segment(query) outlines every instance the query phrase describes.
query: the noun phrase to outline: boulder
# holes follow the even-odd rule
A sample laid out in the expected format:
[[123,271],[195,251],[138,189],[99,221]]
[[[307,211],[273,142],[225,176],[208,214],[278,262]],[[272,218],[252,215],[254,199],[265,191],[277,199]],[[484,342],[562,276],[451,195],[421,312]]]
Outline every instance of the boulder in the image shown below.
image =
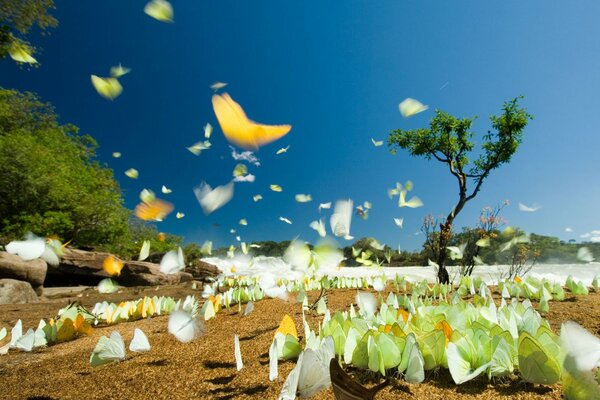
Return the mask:
[[[103,270],[103,261],[112,254],[101,252],[92,252],[74,249],[68,249],[63,256],[58,267],[49,266],[46,286],[87,285],[95,285],[102,279],[109,277]],[[158,264],[142,261],[126,261],[121,273],[116,279],[121,286],[140,286],[166,284],[174,284],[191,281],[193,278],[191,274],[183,272],[169,275],[161,273]]]
[[195,280],[204,281],[215,279],[219,275],[221,274],[221,271],[215,266],[198,259],[195,259],[189,263],[185,270],[187,272],[191,274]]
[[39,298],[29,282],[11,279],[0,279],[0,304],[8,304],[25,303],[36,302]]
[[44,282],[46,277],[48,267],[46,262],[41,259],[37,259],[29,261],[22,260],[19,256],[7,253],[8,252],[0,252],[0,278],[14,279],[28,282],[38,295],[42,295]]

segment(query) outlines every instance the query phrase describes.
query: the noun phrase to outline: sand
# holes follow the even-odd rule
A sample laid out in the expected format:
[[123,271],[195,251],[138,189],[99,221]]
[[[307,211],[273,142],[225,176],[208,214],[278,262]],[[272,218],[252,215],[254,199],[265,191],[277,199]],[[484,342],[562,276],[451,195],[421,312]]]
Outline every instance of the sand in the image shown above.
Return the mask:
[[[302,332],[300,305],[271,298],[255,303],[255,311],[243,318],[236,308],[219,312],[216,318],[205,323],[203,337],[184,345],[167,333],[167,317],[158,317],[96,328],[91,336],[25,353],[12,349],[8,355],[0,356],[0,398],[7,399],[276,399],[287,375],[295,365],[293,361],[280,362],[278,380],[269,382],[268,350],[276,328],[284,314],[290,314],[296,322],[298,332]],[[408,384],[399,378],[374,398],[382,399],[561,399],[560,385],[545,386],[523,383],[516,377],[489,383],[484,376],[459,386],[454,384],[447,369],[436,372],[426,372],[426,381],[421,384]],[[200,295],[200,291],[191,289],[190,285],[160,287],[156,292],[153,288],[127,288],[123,292],[110,295],[100,295],[92,288],[61,299],[48,299],[34,304],[0,305],[0,324],[12,326],[20,317],[25,328],[37,326],[40,318],[54,317],[59,309],[76,299],[88,307],[101,300],[117,301],[140,298],[145,295],[167,295],[179,298],[189,294]],[[152,347],[151,352],[138,354],[127,350],[127,358],[123,362],[92,368],[89,363],[89,357],[100,336],[109,334],[114,330],[120,331],[128,347],[135,327],[141,328],[147,335]],[[600,334],[600,294],[593,293],[588,296],[569,297],[563,302],[551,302],[547,317],[556,333],[564,320],[572,319],[596,334]],[[333,311],[346,309],[353,300],[356,292],[352,290],[336,290],[329,293],[329,308]],[[239,373],[235,368],[233,334],[239,334],[244,367]],[[376,375],[362,371],[348,371],[361,383],[370,386],[380,382]],[[334,399],[333,392],[329,389],[316,394],[312,399]],[[311,314],[307,319],[314,330],[322,318]],[[313,300],[319,293],[308,293]]]

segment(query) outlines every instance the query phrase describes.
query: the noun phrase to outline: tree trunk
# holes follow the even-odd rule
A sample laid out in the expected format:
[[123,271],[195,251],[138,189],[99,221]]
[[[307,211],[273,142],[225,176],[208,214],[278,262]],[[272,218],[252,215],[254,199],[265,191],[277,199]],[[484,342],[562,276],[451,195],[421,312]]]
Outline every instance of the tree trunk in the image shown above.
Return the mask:
[[446,284],[450,283],[448,271],[445,267],[445,265],[447,254],[446,248],[450,239],[452,227],[453,219],[450,215],[444,224],[440,224],[439,247],[439,251],[437,263],[439,267],[438,274],[438,279],[439,283]]

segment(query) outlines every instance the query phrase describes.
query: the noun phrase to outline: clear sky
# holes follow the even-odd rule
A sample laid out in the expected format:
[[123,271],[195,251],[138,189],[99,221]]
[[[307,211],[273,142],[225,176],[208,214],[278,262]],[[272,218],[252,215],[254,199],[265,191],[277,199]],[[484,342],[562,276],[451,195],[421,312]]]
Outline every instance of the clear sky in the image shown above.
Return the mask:
[[[447,214],[457,200],[456,181],[441,163],[410,157],[404,151],[392,156],[385,146],[374,148],[370,138],[384,140],[391,129],[427,127],[436,107],[460,117],[480,116],[473,127],[480,140],[489,127],[489,115],[499,113],[502,102],[524,94],[523,104],[535,118],[525,130],[524,142],[510,164],[494,170],[478,197],[469,203],[457,219],[458,226],[475,224],[480,208],[510,199],[511,204],[503,214],[509,223],[533,232],[557,236],[566,240],[600,229],[600,188],[598,170],[600,150],[600,2],[594,0],[573,2],[512,0],[499,2],[465,1],[297,2],[279,1],[173,1],[175,23],[164,24],[143,14],[144,1],[105,0],[100,2],[58,0],[55,14],[60,24],[47,35],[30,39],[41,47],[40,68],[22,68],[9,59],[0,62],[0,86],[35,92],[54,105],[63,122],[72,122],[99,141],[98,159],[114,169],[129,208],[136,207],[139,192],[145,187],[159,193],[163,183],[174,192],[162,196],[187,215],[178,221],[174,213],[158,225],[160,230],[184,236],[186,241],[214,240],[218,246],[235,242],[229,228],[235,228],[244,241],[291,239],[296,236],[314,242],[319,236],[307,225],[319,216],[318,203],[351,197],[356,205],[369,199],[373,205],[368,221],[354,216],[350,232],[354,237],[373,236],[395,248],[418,249],[424,237],[416,234],[426,213]],[[260,167],[248,166],[257,179],[254,183],[237,183],[232,202],[205,217],[191,189],[204,180],[213,186],[228,183],[235,164],[212,110],[210,84],[219,81],[230,83],[226,90],[242,106],[251,119],[268,124],[292,124],[292,131],[282,139],[259,150]],[[121,63],[133,71],[120,79],[125,91],[113,102],[100,97],[90,83],[90,74],[108,76],[110,67]],[[387,188],[410,179],[425,206],[417,209],[400,208],[387,195]],[[429,110],[406,120],[398,111],[398,104],[408,96],[429,104]],[[203,139],[203,124],[213,124],[212,148],[196,157],[185,148]],[[519,212],[517,203],[542,205],[536,213]],[[314,202],[299,204],[293,199],[296,193],[311,193]],[[140,170],[139,180],[132,180],[123,174],[130,167]],[[404,229],[395,226],[392,217],[404,217]],[[281,184],[283,193],[270,192],[269,184]],[[291,145],[287,154],[275,155],[278,148]],[[261,193],[265,200],[254,204],[251,196]],[[293,220],[292,226],[279,221],[279,215]],[[240,218],[248,219],[248,226],[237,226]],[[111,158],[113,150],[123,153],[120,159]],[[330,212],[322,211],[320,216],[329,219]]]

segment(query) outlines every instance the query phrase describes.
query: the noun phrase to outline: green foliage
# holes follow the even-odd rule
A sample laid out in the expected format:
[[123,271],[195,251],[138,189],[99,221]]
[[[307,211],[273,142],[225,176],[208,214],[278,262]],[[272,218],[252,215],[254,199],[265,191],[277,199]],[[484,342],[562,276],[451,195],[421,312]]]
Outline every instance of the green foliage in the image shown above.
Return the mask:
[[28,231],[45,236],[57,236],[65,241],[71,240],[74,246],[98,246],[114,244],[127,238],[129,211],[123,207],[120,189],[114,178],[111,170],[99,164],[95,159],[96,142],[89,136],[80,134],[74,125],[58,125],[56,114],[50,105],[42,102],[33,94],[0,88],[0,236],[8,240],[21,238]]
[[[155,224],[142,221],[136,218],[131,218],[128,222],[128,228],[126,233],[116,241],[106,245],[99,246],[98,248],[117,255],[121,258],[130,260],[138,258],[140,250],[144,241],[150,241],[150,253],[164,253],[168,251],[173,250],[182,245],[183,239],[182,237],[170,234],[160,234]],[[187,252],[183,251],[188,256]]]
[[59,23],[53,16],[49,14],[49,11],[55,8],[53,0],[0,0],[0,59],[5,58],[11,45],[15,43],[30,47],[24,37],[35,27],[42,31],[56,27]]

